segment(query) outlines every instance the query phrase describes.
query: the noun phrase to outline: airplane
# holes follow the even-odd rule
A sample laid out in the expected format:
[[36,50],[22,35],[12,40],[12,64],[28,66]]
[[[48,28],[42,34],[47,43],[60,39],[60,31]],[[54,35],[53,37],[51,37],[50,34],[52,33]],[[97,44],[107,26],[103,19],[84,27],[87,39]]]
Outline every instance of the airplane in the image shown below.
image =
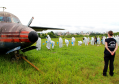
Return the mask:
[[32,17],[28,24],[26,26],[22,24],[18,17],[12,14],[13,13],[5,12],[4,9],[6,9],[6,7],[0,7],[3,8],[3,12],[2,10],[0,13],[0,53],[8,54],[12,52],[15,52],[15,50],[18,55],[20,49],[23,53],[24,52],[37,48],[34,46],[30,46],[33,44],[38,40],[38,36],[37,31],[50,30],[48,29],[53,30],[63,30],[65,29],[57,28],[44,27],[30,26],[30,25],[32,22],[34,18],[35,17]]

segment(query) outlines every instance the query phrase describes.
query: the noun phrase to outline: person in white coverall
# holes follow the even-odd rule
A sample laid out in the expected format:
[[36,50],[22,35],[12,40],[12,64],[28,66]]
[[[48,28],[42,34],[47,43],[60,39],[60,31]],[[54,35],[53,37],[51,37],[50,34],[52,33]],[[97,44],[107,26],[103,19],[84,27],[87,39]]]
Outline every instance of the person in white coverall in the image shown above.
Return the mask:
[[91,37],[91,45],[94,45],[94,39],[95,38]]
[[85,44],[86,45],[88,45],[88,40],[86,36],[85,38],[84,36],[83,41]]
[[72,46],[74,46],[75,42],[75,38],[73,36],[71,40],[72,42]]
[[69,42],[66,38],[65,41],[67,48],[69,43]]
[[103,43],[105,46],[105,41],[106,37],[104,35],[103,37]]
[[49,35],[47,35],[47,43],[46,47],[50,50],[51,43],[51,39]]
[[63,45],[63,41],[61,37],[59,37],[59,47],[60,49]]
[[37,48],[35,49],[40,50],[41,48],[41,38],[38,38],[37,43],[36,41],[36,46]]
[[78,45],[82,46],[80,45],[82,45],[82,41],[78,41]]
[[88,45],[90,41],[90,40],[89,36],[87,39],[88,39]]
[[55,42],[53,41],[51,41],[52,48],[54,48]]
[[99,35],[97,39],[97,44],[100,44],[100,40]]

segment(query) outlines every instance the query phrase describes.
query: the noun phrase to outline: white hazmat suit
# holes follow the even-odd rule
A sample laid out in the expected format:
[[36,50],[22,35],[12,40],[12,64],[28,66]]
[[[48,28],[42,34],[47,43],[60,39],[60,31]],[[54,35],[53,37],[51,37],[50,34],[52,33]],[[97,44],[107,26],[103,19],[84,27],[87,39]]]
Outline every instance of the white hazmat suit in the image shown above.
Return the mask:
[[119,36],[118,35],[113,38],[117,41],[118,47],[119,45]]
[[74,46],[75,42],[75,38],[73,37],[72,36],[71,43],[72,41],[72,46]]
[[103,41],[102,41],[105,46],[105,41],[106,37],[104,35],[103,37]]
[[60,36],[59,38],[59,47],[60,49],[63,45],[63,40]]
[[35,49],[40,50],[41,48],[41,38],[38,38],[37,43],[36,41],[36,46],[37,48]]
[[78,41],[78,45],[82,46],[80,45],[82,45],[82,41]]
[[88,40],[85,36],[83,40],[83,42],[86,44],[84,45],[88,45]]
[[94,45],[94,39],[95,38],[91,37],[91,45]]
[[55,42],[53,41],[51,41],[52,48],[54,48]]
[[117,36],[117,43],[119,47],[119,36]]
[[67,48],[69,43],[69,42],[66,38],[65,41]]
[[49,35],[47,35],[47,43],[46,47],[49,49],[50,49],[51,43],[51,39]]
[[97,39],[97,44],[100,44],[100,40],[99,35]]
[[89,36],[88,39],[88,45],[90,41],[90,40]]

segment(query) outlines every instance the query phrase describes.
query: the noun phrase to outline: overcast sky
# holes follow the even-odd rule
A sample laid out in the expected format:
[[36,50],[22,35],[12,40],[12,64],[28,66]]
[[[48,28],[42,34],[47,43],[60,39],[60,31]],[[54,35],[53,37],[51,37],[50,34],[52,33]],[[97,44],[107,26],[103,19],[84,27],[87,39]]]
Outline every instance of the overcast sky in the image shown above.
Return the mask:
[[[27,25],[32,16],[34,17],[34,19],[31,25],[34,26],[39,26],[64,28],[65,30],[62,31],[76,32],[80,32],[82,31],[86,32],[88,31],[101,32],[105,32],[111,30],[115,32],[119,32],[119,0],[1,0],[0,3],[0,7],[4,7],[8,8],[4,11],[9,12],[15,15],[21,20],[22,24]],[[1,12],[3,10],[1,9],[0,9]],[[54,32],[56,32],[55,30]]]

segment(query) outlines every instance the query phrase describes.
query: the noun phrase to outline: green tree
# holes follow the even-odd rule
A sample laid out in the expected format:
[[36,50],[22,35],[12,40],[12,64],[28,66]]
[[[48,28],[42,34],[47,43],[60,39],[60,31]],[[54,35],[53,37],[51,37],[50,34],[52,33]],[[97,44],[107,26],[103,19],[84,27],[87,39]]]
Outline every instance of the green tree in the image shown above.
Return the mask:
[[39,32],[38,35],[40,37],[41,37]]
[[52,38],[57,38],[57,37],[54,33],[53,31],[49,32],[46,34],[48,35]]

